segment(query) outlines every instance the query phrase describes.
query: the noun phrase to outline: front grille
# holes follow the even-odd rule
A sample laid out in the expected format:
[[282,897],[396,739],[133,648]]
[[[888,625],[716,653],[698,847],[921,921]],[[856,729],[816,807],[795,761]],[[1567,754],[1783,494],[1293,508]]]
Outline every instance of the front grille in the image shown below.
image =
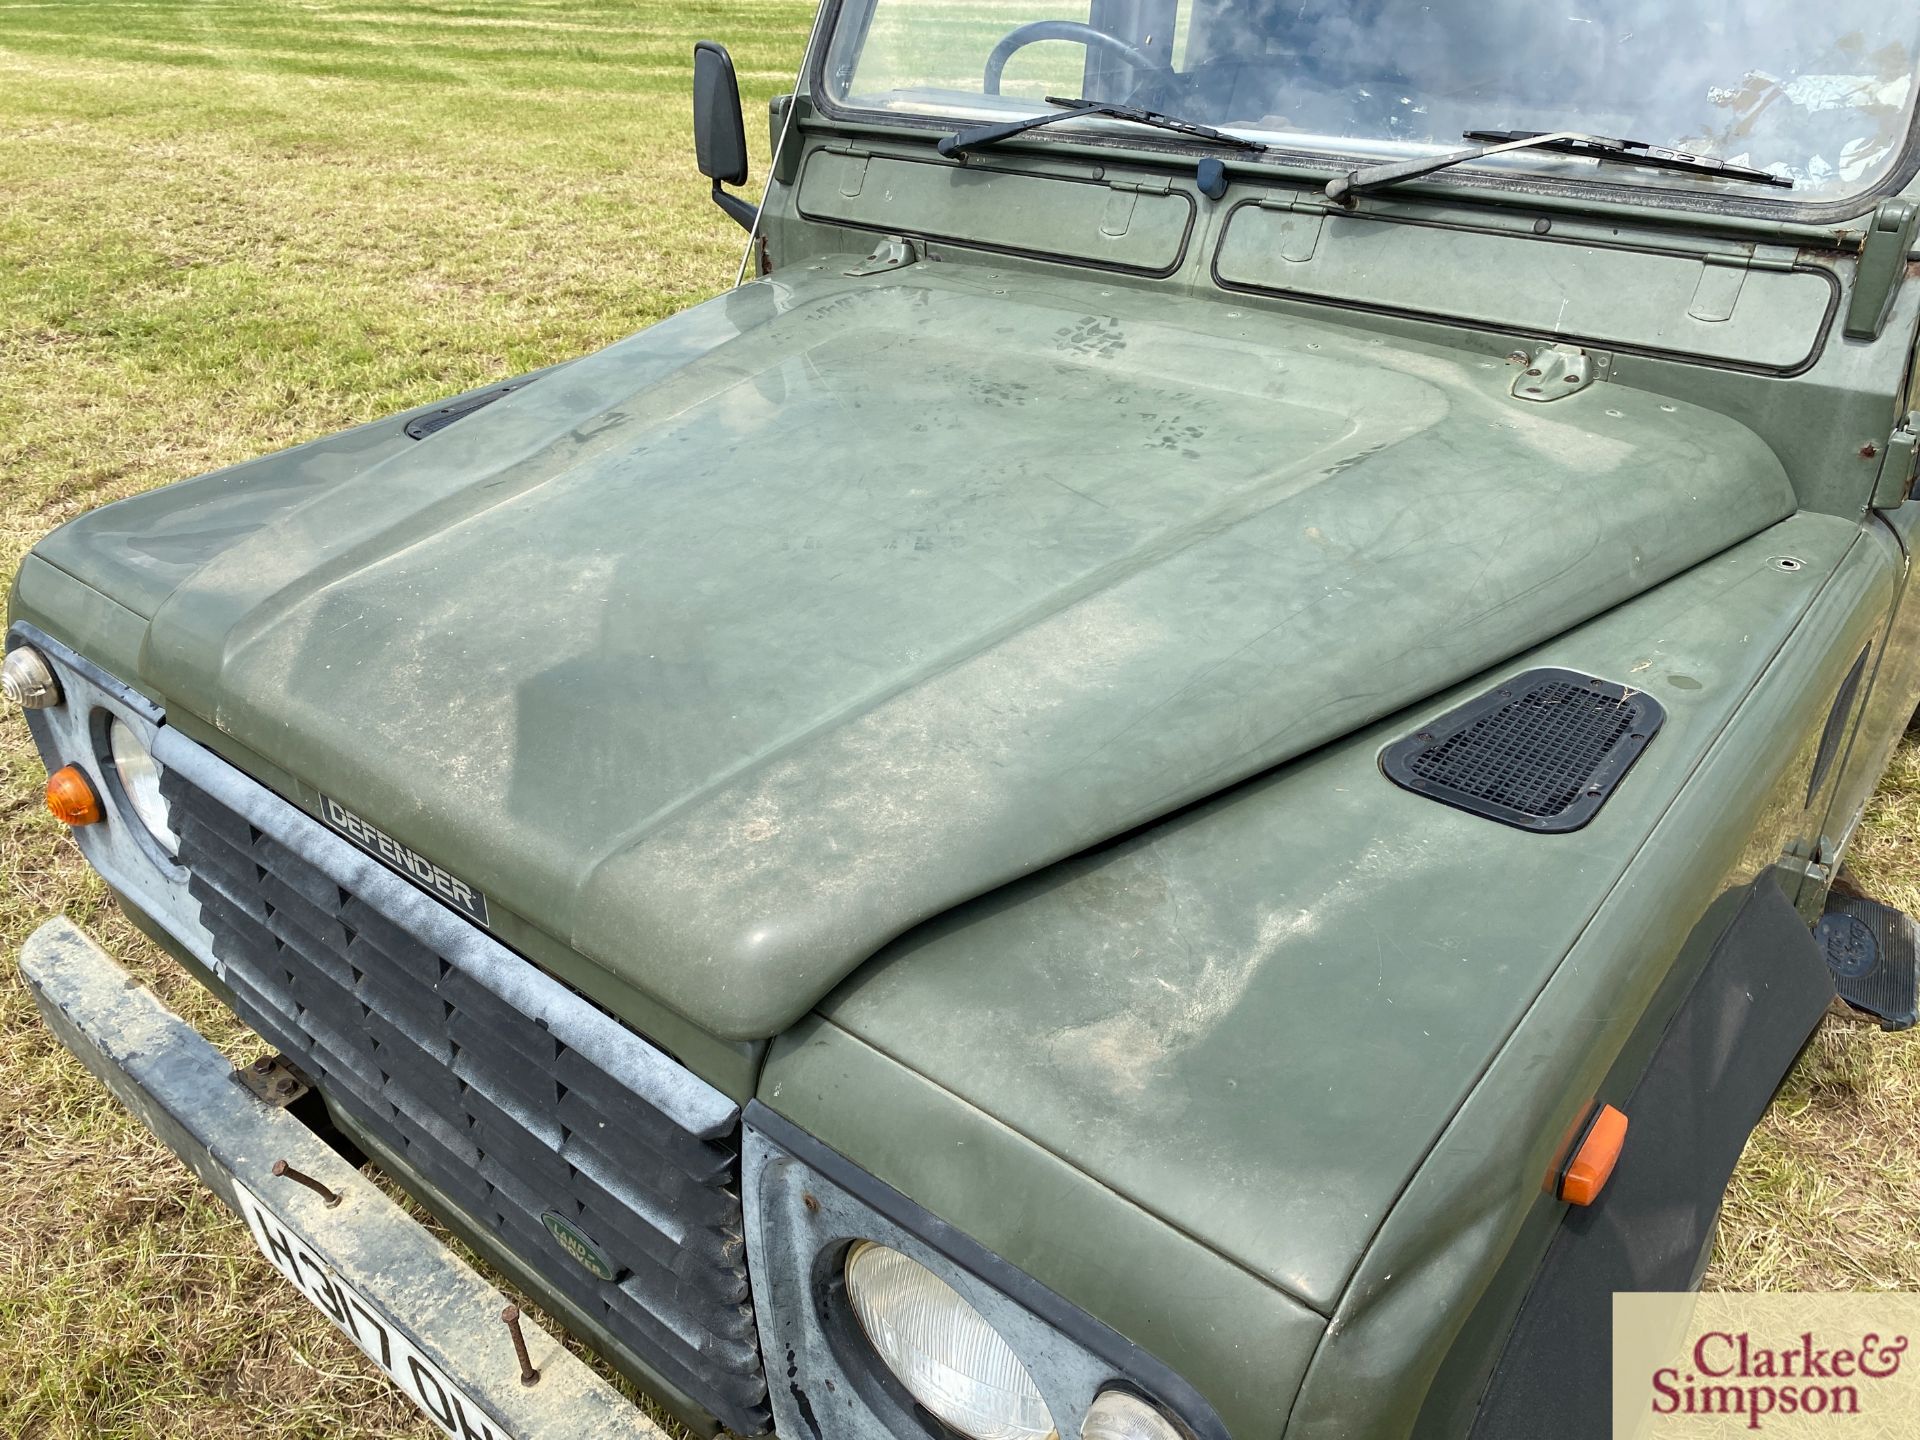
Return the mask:
[[1562,670],[1540,669],[1519,675],[1390,746],[1382,755],[1383,769],[1398,784],[1454,806],[1522,828],[1553,832],[1580,828],[1597,812],[1664,720],[1664,709],[1644,692]]
[[[740,1204],[737,1124],[729,1122],[697,1135],[511,1003],[207,792],[169,768],[163,783],[203,926],[243,1020],[310,1074],[330,1097],[559,1293],[576,1303],[640,1360],[743,1436],[763,1433],[770,1423],[747,1280]],[[549,1212],[592,1242],[591,1259],[606,1262],[614,1278],[601,1280],[547,1228]]]

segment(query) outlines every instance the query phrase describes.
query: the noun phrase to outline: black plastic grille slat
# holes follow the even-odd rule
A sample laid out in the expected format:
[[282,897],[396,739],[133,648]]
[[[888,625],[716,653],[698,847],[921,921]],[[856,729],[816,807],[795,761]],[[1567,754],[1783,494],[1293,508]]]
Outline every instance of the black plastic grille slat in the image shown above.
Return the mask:
[[[180,858],[242,1019],[314,1077],[328,1094],[553,1287],[597,1318],[623,1346],[741,1434],[762,1434],[770,1424],[744,1265],[736,1132],[722,1140],[702,1140],[330,879],[170,771],[163,783],[181,839]],[[593,1239],[616,1273],[603,1282],[565,1253],[539,1217],[556,1212]]]
[[1644,692],[1563,670],[1541,669],[1524,673],[1445,715],[1382,752],[1382,768],[1397,784],[1455,807],[1525,829],[1552,833],[1577,829],[1594,816],[1664,721],[1664,710]]

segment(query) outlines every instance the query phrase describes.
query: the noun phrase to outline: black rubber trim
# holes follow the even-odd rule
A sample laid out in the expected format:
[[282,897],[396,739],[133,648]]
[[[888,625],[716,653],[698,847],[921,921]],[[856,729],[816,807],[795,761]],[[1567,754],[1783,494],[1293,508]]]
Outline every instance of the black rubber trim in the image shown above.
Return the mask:
[[1769,873],[1756,881],[1654,1050],[1648,1067],[1624,1099],[1608,1097],[1629,1116],[1629,1128],[1615,1173],[1592,1207],[1569,1207],[1528,1292],[1481,1403],[1471,1440],[1533,1440],[1548,1434],[1567,1440],[1604,1440],[1611,1431],[1611,1297],[1617,1293],[1695,1289],[1729,1179],[1750,1134],[1834,997],[1833,980],[1809,929]]
[[1198,1440],[1232,1440],[1227,1428],[1198,1391],[1163,1362],[954,1227],[754,1099],[744,1109],[745,1124],[882,1215],[1112,1366],[1116,1377],[1174,1416]]
[[1538,833],[1564,833],[1581,828],[1595,816],[1658,731],[1666,716],[1663,707],[1643,691],[1574,671],[1545,667],[1518,674],[1386,747],[1379,760],[1384,774],[1403,788],[1479,816]]

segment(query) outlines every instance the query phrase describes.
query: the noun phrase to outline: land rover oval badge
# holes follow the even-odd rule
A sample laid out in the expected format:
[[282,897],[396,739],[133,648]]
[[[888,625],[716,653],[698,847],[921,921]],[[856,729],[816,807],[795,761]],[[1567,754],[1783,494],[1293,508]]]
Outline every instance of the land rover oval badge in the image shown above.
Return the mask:
[[541,1215],[541,1221],[566,1253],[580,1265],[601,1280],[610,1281],[615,1280],[615,1272],[611,1263],[592,1241],[567,1219],[554,1211],[548,1210]]

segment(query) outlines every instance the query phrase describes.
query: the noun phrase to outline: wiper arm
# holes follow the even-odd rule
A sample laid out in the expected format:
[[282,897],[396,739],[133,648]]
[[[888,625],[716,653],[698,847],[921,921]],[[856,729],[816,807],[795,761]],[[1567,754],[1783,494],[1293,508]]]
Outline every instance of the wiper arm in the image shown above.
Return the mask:
[[1265,150],[1267,145],[1152,110],[1120,103],[1048,96],[1045,103],[1066,108],[1014,121],[973,127],[942,138],[935,147],[942,156],[951,158],[1037,128],[1073,118],[1096,115],[1107,116],[1180,133],[1228,147],[1249,150]]
[[1795,183],[1790,178],[1708,157],[1657,146],[1642,141],[1612,138],[1577,132],[1473,131],[1465,132],[1464,138],[1484,142],[1472,148],[1434,156],[1367,167],[1330,180],[1324,190],[1329,199],[1344,202],[1350,197],[1495,154],[1526,149],[1540,149],[1609,161],[1789,188]]

